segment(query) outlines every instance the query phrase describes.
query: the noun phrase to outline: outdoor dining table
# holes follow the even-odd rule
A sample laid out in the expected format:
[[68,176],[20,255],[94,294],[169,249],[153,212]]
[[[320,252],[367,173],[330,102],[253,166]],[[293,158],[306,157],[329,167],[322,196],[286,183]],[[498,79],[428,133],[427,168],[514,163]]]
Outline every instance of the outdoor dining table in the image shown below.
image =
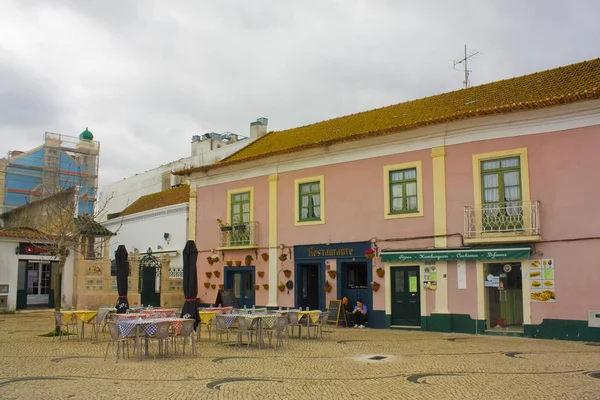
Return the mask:
[[175,317],[177,313],[177,309],[173,308],[157,308],[155,309],[145,309],[140,312],[141,313],[147,314],[152,316],[153,317],[167,318],[171,317]]
[[[257,340],[259,349],[263,347],[264,343],[263,334],[263,329],[272,329],[275,325],[276,320],[281,316],[279,314],[271,313],[237,313],[235,314],[228,314],[224,315],[226,327],[230,327],[236,320],[243,318],[250,322],[250,327],[256,326],[258,341]],[[238,330],[237,342],[241,345],[241,335],[242,331]]]
[[[140,333],[143,331],[147,336],[152,336],[156,331],[158,323],[168,321],[171,323],[171,327],[177,332],[181,331],[183,324],[184,318],[143,318],[133,319],[126,318],[116,321],[122,338],[124,338],[130,335],[135,328],[135,333],[136,351],[138,355],[138,360],[141,360],[141,352]],[[145,351],[145,355],[148,356],[148,345],[146,342]]]
[[95,318],[99,311],[81,310],[74,310],[72,311],[60,311],[63,316],[66,323],[70,324],[74,315],[77,318],[82,321],[81,334],[82,339],[85,337],[84,332],[85,324],[94,318]]
[[310,339],[310,323],[312,322],[313,324],[317,322],[319,318],[322,313],[323,312],[319,310],[315,310],[305,311],[299,310],[297,311],[298,315],[298,321],[299,321],[304,317],[306,316],[307,334],[307,339]]
[[116,314],[118,319],[118,320],[127,319],[147,319],[151,316],[149,314],[139,313],[130,313],[128,314]]

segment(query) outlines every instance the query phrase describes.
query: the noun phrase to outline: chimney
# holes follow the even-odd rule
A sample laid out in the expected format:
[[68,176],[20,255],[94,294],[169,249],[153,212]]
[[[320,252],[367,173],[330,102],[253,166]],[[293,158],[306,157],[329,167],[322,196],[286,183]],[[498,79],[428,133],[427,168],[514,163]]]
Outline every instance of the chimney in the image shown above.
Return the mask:
[[262,117],[251,123],[250,126],[250,139],[256,139],[261,137],[265,135],[267,132],[268,119],[264,117]]

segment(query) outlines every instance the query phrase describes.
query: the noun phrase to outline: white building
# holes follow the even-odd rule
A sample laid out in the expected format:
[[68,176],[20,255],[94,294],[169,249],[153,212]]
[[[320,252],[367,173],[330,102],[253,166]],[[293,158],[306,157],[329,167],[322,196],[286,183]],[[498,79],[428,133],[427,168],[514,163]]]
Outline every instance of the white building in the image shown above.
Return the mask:
[[104,186],[101,193],[100,204],[104,204],[101,200],[110,198],[99,220],[104,221],[111,216],[117,215],[142,196],[160,192],[185,183],[183,177],[172,175],[172,171],[212,164],[234,153],[267,133],[268,118],[259,118],[250,124],[250,134],[248,138],[231,133],[220,134],[216,133],[207,133],[203,135],[192,135],[191,150],[191,156],[161,166],[125,179]]
[[118,234],[111,239],[111,259],[114,259],[114,252],[120,244],[125,245],[128,252],[136,252],[145,253],[150,248],[153,254],[166,254],[171,256],[170,269],[183,268],[182,251],[187,240],[187,228],[189,196],[189,186],[183,185],[174,188],[143,196],[135,201],[123,211],[120,216],[101,223],[108,229]]

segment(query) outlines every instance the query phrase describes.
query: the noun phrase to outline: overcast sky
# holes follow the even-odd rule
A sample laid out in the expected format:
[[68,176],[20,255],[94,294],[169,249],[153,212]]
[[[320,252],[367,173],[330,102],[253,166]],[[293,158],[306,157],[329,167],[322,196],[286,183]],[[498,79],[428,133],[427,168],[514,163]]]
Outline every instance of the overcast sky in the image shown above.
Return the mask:
[[470,60],[471,84],[476,85],[600,57],[600,1],[596,0],[482,0],[466,1],[388,0],[240,1],[164,0],[0,0],[0,155],[12,150],[27,150],[42,144],[45,131],[77,136],[87,125],[101,144],[100,186],[190,155],[191,135],[209,132],[233,132],[247,136],[250,122],[261,116],[269,117],[269,130],[280,130],[461,88],[463,75],[452,69],[452,61],[461,57],[464,45],[482,53]]

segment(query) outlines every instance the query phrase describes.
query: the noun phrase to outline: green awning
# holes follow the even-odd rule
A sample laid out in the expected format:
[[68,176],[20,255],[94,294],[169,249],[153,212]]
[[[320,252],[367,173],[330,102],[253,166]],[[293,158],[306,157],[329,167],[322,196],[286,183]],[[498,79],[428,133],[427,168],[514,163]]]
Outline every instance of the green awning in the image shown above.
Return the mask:
[[457,249],[442,249],[420,250],[383,250],[381,253],[381,258],[383,262],[404,262],[437,261],[466,260],[482,260],[486,261],[503,260],[515,260],[528,259],[531,251],[531,246],[497,246],[495,247],[463,248]]

